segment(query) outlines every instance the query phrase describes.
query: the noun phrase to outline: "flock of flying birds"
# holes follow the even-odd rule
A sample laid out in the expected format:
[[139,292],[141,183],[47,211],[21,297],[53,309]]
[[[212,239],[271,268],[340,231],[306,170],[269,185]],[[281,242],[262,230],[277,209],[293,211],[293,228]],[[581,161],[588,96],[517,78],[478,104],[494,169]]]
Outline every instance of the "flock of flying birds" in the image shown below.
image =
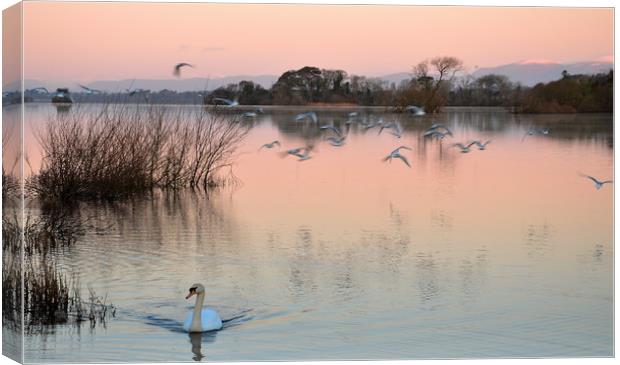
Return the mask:
[[[348,118],[344,124],[348,126],[356,122],[364,130],[378,128],[378,134],[381,134],[384,130],[395,137],[400,139],[403,133],[401,125],[397,122],[384,122],[382,118],[375,121],[361,118],[357,112],[352,112],[348,114]],[[306,112],[295,115],[295,120],[303,122],[306,121],[318,126],[320,130],[331,134],[324,138],[329,144],[335,147],[340,147],[344,145],[347,137],[334,123],[320,125],[318,115],[314,112]],[[434,139],[441,142],[447,137],[454,137],[453,133],[446,125],[439,123],[435,123],[423,132],[422,137],[428,139]],[[294,148],[280,153],[282,157],[291,156],[297,157],[299,161],[305,161],[311,159],[314,145],[308,145]],[[465,143],[459,142],[451,144],[451,147],[458,148],[461,153],[469,153],[474,147],[481,151],[485,150],[492,140],[472,140]],[[412,167],[409,161],[402,151],[407,150],[412,151],[410,147],[402,145],[392,151],[382,159],[385,163],[397,159],[403,162],[406,166]],[[528,136],[538,135],[545,136],[551,132],[547,127],[543,129],[529,129],[526,131],[522,141]],[[599,190],[603,185],[612,183],[614,181],[608,180],[603,181],[591,176],[585,174],[579,173],[579,175],[589,179],[593,182],[596,189]],[[263,149],[271,149],[282,146],[281,141],[275,140],[259,147],[259,151]],[[242,115],[246,116],[247,112]]]
[[[348,114],[348,118],[345,123],[346,126],[356,123],[365,131],[376,128],[379,134],[385,131],[389,134],[400,139],[403,134],[401,125],[396,121],[386,122],[381,118],[377,120],[368,120],[361,118],[357,112],[352,112]],[[321,131],[329,132],[331,135],[326,136],[325,139],[329,144],[335,147],[341,147],[345,145],[347,136],[334,123],[321,125],[318,117],[315,112],[306,112],[295,115],[295,121],[307,121],[318,126]],[[447,136],[453,137],[452,131],[445,124],[435,123],[423,133],[423,138],[434,139],[441,141]],[[312,158],[311,153],[314,148],[313,144],[307,146],[299,147],[282,152],[283,156],[291,155],[297,157],[299,161],[304,161]],[[400,159],[406,166],[411,167],[410,163],[406,156],[401,153],[401,150],[412,150],[407,146],[401,145],[383,158],[383,161],[390,162],[394,159]],[[454,143],[451,147],[458,147],[461,153],[467,153],[471,151],[471,147],[475,145],[481,150],[485,150],[490,140],[484,142],[477,140],[466,143]],[[259,151],[264,148],[271,149],[275,147],[281,147],[281,143],[277,140],[264,144],[259,149]],[[242,115],[246,116],[247,112]]]
[[[377,127],[379,135],[384,131],[400,139],[403,133],[401,125],[395,121],[385,123],[382,118],[375,121],[361,118],[358,112],[350,112],[344,125],[349,125],[356,123],[366,131]],[[314,112],[310,111],[295,115],[295,120],[302,122],[307,121],[315,125],[319,125],[319,129],[326,132],[328,131],[332,134],[324,139],[333,147],[341,147],[345,145],[347,136],[332,122],[331,124],[320,125],[318,115]],[[452,131],[442,123],[435,123],[422,133],[423,138],[435,139],[441,142],[447,137],[454,137]],[[289,155],[297,157],[299,161],[305,161],[312,158],[311,153],[314,148],[314,144],[290,149],[280,154],[284,157]],[[480,150],[485,150],[491,140],[482,141],[478,140],[473,140],[466,143],[458,142],[450,145],[459,149],[461,153],[469,153],[474,145]],[[407,157],[400,152],[404,150],[412,150],[409,146],[401,145],[382,159],[386,162],[390,162],[395,159],[401,160],[406,166],[411,167]],[[587,174],[579,173],[580,176],[590,179],[598,191],[606,184],[612,184],[613,180],[600,180]],[[523,137],[522,142],[527,136],[540,135],[544,136],[550,133],[549,128],[537,129],[531,128],[527,130]],[[239,105],[238,100],[232,100],[225,98],[213,98],[216,103],[232,108]],[[173,69],[173,76],[181,77],[181,71],[184,67],[195,68],[192,64],[183,62],[175,65]],[[423,107],[411,105],[407,107],[406,111],[416,116],[420,116],[425,114]],[[243,118],[254,118],[263,113],[263,109],[259,107],[254,111],[241,113]],[[261,145],[259,151],[264,148],[271,149],[275,147],[281,147],[281,143],[277,140]],[[99,94],[103,92],[80,84],[77,85],[88,94]],[[141,89],[132,90],[133,83],[126,91],[130,96],[145,91]],[[49,93],[44,87],[32,89]]]

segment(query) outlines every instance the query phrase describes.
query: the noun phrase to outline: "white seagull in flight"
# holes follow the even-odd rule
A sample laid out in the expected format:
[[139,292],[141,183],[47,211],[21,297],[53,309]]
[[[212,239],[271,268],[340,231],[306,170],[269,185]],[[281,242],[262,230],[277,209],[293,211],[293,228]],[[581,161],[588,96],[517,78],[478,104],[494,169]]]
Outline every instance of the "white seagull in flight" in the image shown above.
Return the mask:
[[412,167],[411,166],[405,156],[401,155],[400,150],[403,149],[411,150],[412,149],[406,146],[400,146],[394,150],[387,156],[382,160],[385,161],[391,162],[392,159],[396,158],[401,159],[408,167]]
[[612,180],[602,181],[598,180],[598,179],[588,175],[582,174],[580,172],[580,176],[582,176],[591,180],[595,184],[595,188],[598,190],[602,188],[604,184],[610,183],[609,184],[613,183],[613,181]]
[[259,149],[260,151],[263,147],[264,148],[270,149],[277,145],[279,147],[281,146],[280,142],[277,140],[274,141],[269,143],[267,143],[262,145]]

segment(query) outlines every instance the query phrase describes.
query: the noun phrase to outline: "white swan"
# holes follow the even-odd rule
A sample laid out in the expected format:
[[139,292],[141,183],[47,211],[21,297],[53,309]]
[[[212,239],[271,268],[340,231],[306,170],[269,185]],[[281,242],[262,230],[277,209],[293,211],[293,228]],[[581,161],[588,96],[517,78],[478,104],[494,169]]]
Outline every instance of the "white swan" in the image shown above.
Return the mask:
[[222,329],[222,321],[218,313],[212,309],[202,308],[205,295],[205,287],[201,284],[197,283],[192,285],[189,290],[189,294],[185,297],[188,299],[194,295],[197,295],[196,303],[193,311],[188,313],[183,325],[183,329],[188,332],[204,332]]

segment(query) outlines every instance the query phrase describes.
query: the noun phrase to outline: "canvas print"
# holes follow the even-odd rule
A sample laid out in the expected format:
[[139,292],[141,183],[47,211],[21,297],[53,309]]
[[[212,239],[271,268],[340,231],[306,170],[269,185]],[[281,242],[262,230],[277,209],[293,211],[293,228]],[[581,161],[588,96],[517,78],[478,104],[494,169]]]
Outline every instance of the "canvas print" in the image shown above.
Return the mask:
[[613,83],[613,8],[89,2],[25,1],[3,10],[2,177],[2,292],[3,354],[24,363],[309,360],[370,360],[450,358],[613,357]]

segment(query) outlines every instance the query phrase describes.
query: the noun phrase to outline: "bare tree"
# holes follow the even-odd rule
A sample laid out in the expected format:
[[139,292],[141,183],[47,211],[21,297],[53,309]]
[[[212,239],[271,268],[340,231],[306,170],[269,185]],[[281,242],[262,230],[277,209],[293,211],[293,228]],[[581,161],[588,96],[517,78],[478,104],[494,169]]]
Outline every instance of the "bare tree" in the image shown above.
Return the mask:
[[[423,81],[430,90],[429,94],[424,103],[425,108],[430,112],[436,112],[440,106],[435,100],[438,92],[443,85],[444,82],[452,80],[456,73],[463,70],[463,62],[459,59],[455,57],[443,56],[423,61],[414,67],[414,73],[419,81]],[[436,81],[432,82],[433,79],[428,75],[431,69],[437,74]]]

